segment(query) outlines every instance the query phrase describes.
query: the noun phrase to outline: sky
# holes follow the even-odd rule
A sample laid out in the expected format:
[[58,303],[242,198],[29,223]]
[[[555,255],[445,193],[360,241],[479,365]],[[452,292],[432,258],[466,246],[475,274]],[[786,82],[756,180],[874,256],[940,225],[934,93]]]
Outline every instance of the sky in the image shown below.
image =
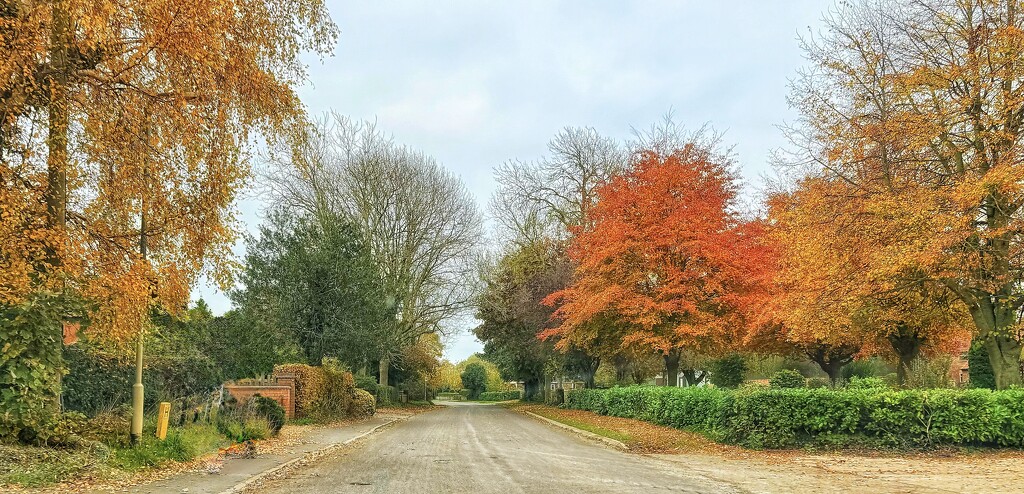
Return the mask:
[[[647,128],[672,110],[676,121],[694,129],[706,123],[725,133],[724,144],[733,145],[749,198],[757,195],[763,177],[771,175],[770,154],[787,143],[777,126],[795,118],[786,101],[788,82],[805,63],[797,37],[817,31],[833,0],[521,1],[328,1],[332,17],[341,33],[332,57],[306,56],[310,81],[298,91],[312,117],[333,110],[357,119],[372,120],[398,142],[428,153],[463,180],[483,209],[495,187],[491,169],[510,159],[529,161],[545,156],[547,141],[565,126],[591,126],[601,134],[621,140],[630,139],[634,128]],[[483,349],[465,323],[459,333],[447,340],[444,357],[455,362]],[[266,199],[250,192],[238,203],[244,228],[253,233],[263,218]],[[216,314],[231,308],[226,295],[203,283],[193,295],[205,299]],[[245,246],[240,243],[234,251],[242,255]]]

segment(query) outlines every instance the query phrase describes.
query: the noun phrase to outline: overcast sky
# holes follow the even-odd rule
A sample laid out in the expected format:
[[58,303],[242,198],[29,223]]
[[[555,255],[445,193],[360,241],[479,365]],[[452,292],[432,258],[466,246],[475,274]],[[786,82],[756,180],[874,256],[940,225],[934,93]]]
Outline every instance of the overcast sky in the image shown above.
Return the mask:
[[[770,173],[769,153],[785,144],[777,125],[794,118],[786,103],[787,82],[804,63],[796,36],[818,29],[823,12],[833,5],[832,0],[527,1],[327,1],[341,33],[333,58],[308,57],[310,81],[299,93],[313,116],[332,109],[356,118],[374,120],[398,142],[423,150],[462,178],[483,208],[494,188],[492,168],[509,159],[533,160],[545,154],[547,141],[564,126],[592,126],[605,136],[629,139],[632,127],[645,128],[673,108],[676,120],[694,128],[706,123],[725,133],[725,142],[734,146],[750,196],[755,194],[762,176]],[[483,347],[466,331],[448,341],[444,357],[457,362]],[[261,222],[262,201],[256,197],[241,201],[242,219],[250,232]],[[227,297],[204,284],[194,296],[205,298],[217,314],[231,308]]]

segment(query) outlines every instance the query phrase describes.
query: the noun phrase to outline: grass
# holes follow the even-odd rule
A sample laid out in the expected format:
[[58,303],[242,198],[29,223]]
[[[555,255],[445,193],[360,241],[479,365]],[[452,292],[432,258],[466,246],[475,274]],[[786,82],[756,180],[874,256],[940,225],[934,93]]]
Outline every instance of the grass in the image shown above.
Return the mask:
[[230,443],[217,430],[215,426],[207,424],[195,424],[182,428],[176,428],[169,430],[166,440],[162,441],[151,435],[146,435],[137,447],[114,447],[109,462],[111,467],[130,472],[152,467],[156,467],[171,461],[188,461],[204,454],[215,451],[220,447]]
[[514,410],[527,411],[564,424],[625,443],[629,450],[646,453],[711,452],[719,453],[734,449],[713,442],[697,433],[661,426],[637,420],[605,416],[586,411],[565,409],[539,404],[516,402],[507,402],[500,405]]
[[215,451],[230,443],[212,424],[190,424],[183,427],[171,427],[165,441],[158,440],[152,433],[153,427],[147,428],[140,444],[134,447],[128,444],[122,428],[117,434],[107,431],[100,431],[84,441],[80,447],[67,449],[20,445],[0,445],[0,486],[42,487],[85,477],[107,477],[122,472],[133,473],[149,468],[159,467],[172,462],[184,462]]
[[590,423],[581,420],[577,420],[560,416],[553,414],[540,413],[536,410],[531,410],[533,413],[566,425],[608,438],[627,443],[632,441],[632,436],[626,433],[609,429]]
[[108,457],[107,452],[96,448],[83,450],[68,450],[18,445],[0,445],[0,485],[19,485],[27,487],[39,487],[64,481],[81,475],[104,465]]

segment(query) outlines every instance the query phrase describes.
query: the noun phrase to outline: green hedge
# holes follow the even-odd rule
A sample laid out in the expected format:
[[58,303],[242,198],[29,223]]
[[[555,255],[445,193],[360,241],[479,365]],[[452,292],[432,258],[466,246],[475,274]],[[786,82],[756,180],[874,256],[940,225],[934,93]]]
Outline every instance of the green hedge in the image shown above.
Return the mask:
[[516,391],[484,392],[479,395],[478,400],[481,401],[499,401],[518,400],[521,398],[521,394],[518,390]]
[[829,445],[867,444],[900,447],[927,447],[941,445],[975,445],[1024,447],[1024,390],[995,391],[976,389],[897,390],[882,388],[848,389],[743,389],[736,391],[707,388],[681,388],[637,386],[602,390],[587,389],[570,391],[565,407],[592,411],[600,414],[644,420],[663,425],[700,432],[716,440],[756,448],[782,448],[806,444]]

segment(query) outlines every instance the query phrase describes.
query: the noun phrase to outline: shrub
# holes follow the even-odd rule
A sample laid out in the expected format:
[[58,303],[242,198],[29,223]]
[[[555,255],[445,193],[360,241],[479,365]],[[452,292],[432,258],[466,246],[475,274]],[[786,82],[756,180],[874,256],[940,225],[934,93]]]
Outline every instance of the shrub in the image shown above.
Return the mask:
[[295,390],[295,413],[297,418],[309,417],[318,420],[331,420],[342,417],[348,412],[355,388],[355,380],[351,373],[342,367],[336,359],[325,358],[321,366],[311,366],[304,364],[283,364],[275,367],[273,375],[290,374],[296,375]]
[[833,384],[831,380],[827,378],[811,378],[806,380],[806,388],[829,388],[833,386]]
[[789,369],[784,369],[775,373],[770,379],[770,387],[775,388],[804,388],[806,385],[806,379],[797,371]]
[[481,401],[500,401],[517,400],[521,399],[521,393],[518,391],[508,391],[486,392],[481,393],[478,399]]
[[325,358],[321,367],[322,379],[323,386],[318,397],[314,401],[312,405],[311,416],[319,420],[330,420],[344,417],[348,412],[355,389],[354,379],[351,373],[338,363],[337,359]]
[[271,435],[277,435],[285,423],[286,413],[283,407],[276,401],[270,398],[256,394],[247,403],[250,413],[255,416],[265,418],[268,423]]
[[980,341],[973,342],[967,356],[969,373],[969,385],[971,388],[996,389],[994,373],[989,359],[988,352]]
[[863,378],[854,376],[849,379],[846,384],[846,387],[850,389],[884,389],[890,387],[888,383],[883,379],[879,377],[863,377]]
[[846,381],[854,377],[862,378],[873,377],[880,377],[885,376],[893,372],[892,368],[882,360],[877,358],[868,358],[870,359],[856,360],[842,367],[840,377]]
[[746,369],[746,363],[744,357],[738,354],[733,354],[723,358],[713,361],[710,366],[710,377],[711,383],[717,387],[726,388],[736,388],[743,382]]
[[314,402],[321,398],[324,391],[324,377],[322,369],[304,364],[282,364],[274,367],[274,376],[285,374],[291,374],[296,376],[295,383],[295,416],[301,418],[312,412]]
[[461,375],[461,379],[463,387],[469,390],[469,399],[476,399],[482,392],[486,390],[487,378],[487,372],[483,365],[475,362],[468,365]]
[[[602,390],[575,390],[568,393],[565,407],[592,411],[600,414],[638,419],[702,433],[714,439],[754,448],[780,448],[811,444],[836,446],[862,443],[904,447],[929,447],[941,445],[982,445],[1024,447],[1024,390],[1018,389],[1004,391],[939,389],[923,390],[900,390],[875,386],[806,389],[782,388],[743,389],[736,391],[708,388],[632,387]],[[856,383],[878,383],[878,379],[851,379]]]
[[166,439],[161,441],[150,434],[144,434],[140,443],[136,446],[117,447],[113,448],[110,461],[111,465],[129,471],[150,467],[157,466],[170,460],[177,461],[188,461],[208,452],[214,451],[225,442],[219,427],[207,424],[195,424],[182,428],[173,428],[169,429]]
[[378,390],[378,380],[372,376],[362,375],[354,376],[355,383],[355,387],[369,392],[371,394],[376,395]]
[[260,440],[271,436],[271,427],[267,419],[263,417],[259,417],[242,413],[223,413],[218,415],[216,423],[217,431],[232,441],[238,443],[244,442],[250,440]]
[[362,389],[356,389],[354,397],[350,404],[349,414],[354,417],[358,417],[360,418],[373,416],[375,413],[376,401],[373,395],[367,391]]
[[912,361],[907,373],[906,383],[906,387],[924,389],[947,388],[952,387],[952,381],[950,375],[950,370],[952,363],[952,359],[948,356],[943,357],[942,356],[929,359],[919,358]]
[[35,296],[20,305],[0,305],[0,393],[0,440],[19,441],[29,443],[46,443],[49,437],[48,428],[55,422],[59,407],[59,381],[64,369],[61,352],[60,327],[60,308],[56,297]]

